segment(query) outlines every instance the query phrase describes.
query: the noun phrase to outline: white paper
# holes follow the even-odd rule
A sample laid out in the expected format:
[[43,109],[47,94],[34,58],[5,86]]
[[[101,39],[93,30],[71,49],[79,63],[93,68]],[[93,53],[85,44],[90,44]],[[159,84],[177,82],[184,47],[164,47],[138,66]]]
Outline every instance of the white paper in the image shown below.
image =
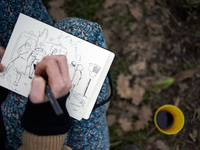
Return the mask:
[[87,119],[89,116],[96,100],[104,80],[111,64],[114,58],[114,54],[102,48],[67,33],[22,14],[20,14],[12,34],[5,53],[1,63],[2,63],[4,67],[4,71],[0,73],[0,85],[1,85],[23,96],[28,97],[30,90],[31,85],[31,81],[34,76],[34,65],[41,61],[42,58],[48,55],[56,55],[61,54],[66,55],[68,62],[70,77],[72,84],[72,88],[70,92],[70,95],[67,100],[66,106],[70,116],[77,119],[77,120],[81,120],[83,116]]

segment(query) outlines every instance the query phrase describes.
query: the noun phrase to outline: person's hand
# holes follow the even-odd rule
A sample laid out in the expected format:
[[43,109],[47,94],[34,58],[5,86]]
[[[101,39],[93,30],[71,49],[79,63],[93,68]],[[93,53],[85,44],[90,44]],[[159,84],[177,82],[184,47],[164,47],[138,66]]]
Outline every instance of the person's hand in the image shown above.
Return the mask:
[[[1,60],[4,54],[5,50],[5,48],[1,46],[0,47],[0,61],[1,63]],[[3,70],[3,65],[0,63],[0,72],[4,71]]]
[[44,78],[45,78],[53,93],[56,99],[61,97],[67,94],[69,91],[71,87],[71,82],[68,70],[68,68],[66,56],[62,55],[56,55],[52,56],[48,56],[44,57],[40,63],[38,63],[35,69],[35,76],[32,81],[31,90],[29,97],[32,103],[40,103],[48,101],[48,99],[46,95],[45,94],[45,82]]

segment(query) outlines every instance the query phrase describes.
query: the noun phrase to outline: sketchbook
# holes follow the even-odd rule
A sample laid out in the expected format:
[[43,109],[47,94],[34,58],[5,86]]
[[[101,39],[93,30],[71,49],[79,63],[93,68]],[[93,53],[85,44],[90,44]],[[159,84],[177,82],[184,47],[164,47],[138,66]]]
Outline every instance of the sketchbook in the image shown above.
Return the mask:
[[0,73],[0,85],[23,96],[27,97],[30,92],[32,79],[34,76],[34,65],[41,61],[44,56],[51,55],[57,55],[61,54],[66,55],[68,62],[69,71],[70,77],[72,83],[72,87],[70,91],[70,95],[66,102],[66,106],[70,116],[78,120],[84,119],[88,119],[90,115],[97,98],[115,55],[112,52],[83,40],[63,31],[32,18],[21,13],[18,19],[8,44],[3,58],[1,63],[3,64],[4,68],[3,72]]

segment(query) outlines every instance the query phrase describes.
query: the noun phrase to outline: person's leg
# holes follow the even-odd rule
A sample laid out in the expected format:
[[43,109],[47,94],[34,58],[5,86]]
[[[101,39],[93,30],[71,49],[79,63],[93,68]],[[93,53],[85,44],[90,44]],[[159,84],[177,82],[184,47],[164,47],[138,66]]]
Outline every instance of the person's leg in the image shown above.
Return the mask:
[[[105,149],[103,150],[109,149],[109,140],[108,129],[106,119],[106,104],[104,104],[93,111],[89,119],[87,120],[82,119],[81,121],[74,120],[75,122],[73,126],[70,130],[68,134],[68,136],[65,142],[65,144],[69,146],[73,149]],[[64,31],[74,35],[85,40],[89,42],[97,45],[101,47],[106,48],[106,45],[102,30],[100,26],[96,23],[90,22],[82,19],[74,18],[66,18],[56,23],[55,26],[56,27]],[[99,103],[105,100],[108,96],[108,86],[109,82],[107,77],[103,85],[99,95],[97,99],[97,103]]]
[[[80,121],[75,120],[75,122],[71,129],[69,130],[67,139],[66,140],[65,144],[72,148],[73,149],[101,149],[105,150],[109,149],[109,137],[107,124],[106,119],[106,104],[103,105],[95,109],[88,120],[83,119]],[[97,100],[99,102],[105,100],[108,94],[108,80],[106,77],[106,79]]]
[[51,25],[53,25],[53,22],[46,9],[41,0],[14,0],[16,1],[10,0],[1,0],[0,3],[0,26],[0,46],[6,47],[10,38],[12,31],[19,15],[19,13],[22,13],[41,21]]
[[[0,46],[6,47],[10,38],[13,29],[20,12],[32,17],[36,19],[51,25],[53,25],[53,21],[52,21],[41,0],[14,0],[16,1],[10,0],[1,0],[0,3]],[[20,119],[24,111],[26,102],[27,102],[27,98],[21,96],[13,92],[9,92],[9,93],[6,99],[1,105],[1,111],[4,125],[5,125],[6,131],[5,131],[7,136],[6,139],[6,149],[11,149],[13,150],[18,148],[21,144],[21,138],[22,132],[23,130],[21,126]],[[3,125],[0,124],[1,128]],[[1,134],[3,134],[3,132],[0,133]]]
[[9,92],[9,93],[5,101],[2,103],[1,108],[3,119],[6,131],[6,135],[5,148],[7,149],[11,149],[15,150],[16,149],[22,144],[21,139],[23,129],[21,126],[20,118],[24,112],[25,108],[25,105],[27,101],[27,98],[24,97],[17,94],[13,92]]

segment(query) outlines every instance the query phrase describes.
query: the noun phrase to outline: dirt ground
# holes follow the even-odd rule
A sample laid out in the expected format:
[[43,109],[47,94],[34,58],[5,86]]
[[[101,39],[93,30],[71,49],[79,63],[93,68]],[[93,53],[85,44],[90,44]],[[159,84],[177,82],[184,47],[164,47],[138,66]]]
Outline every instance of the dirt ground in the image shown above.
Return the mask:
[[[200,23],[199,10],[200,2],[197,0],[178,0],[174,1],[164,0],[105,0],[99,7],[93,21],[97,21],[102,27],[107,43],[108,49],[112,51],[117,55],[110,71],[113,79],[114,95],[109,106],[107,117],[108,123],[110,130],[110,135],[111,149],[142,150],[196,150],[200,149],[200,72]],[[174,135],[166,135],[157,130],[154,124],[153,119],[155,113],[158,108],[166,104],[172,104],[177,106],[184,112],[185,122],[183,129],[178,133]],[[55,22],[69,16],[67,8],[67,0],[49,1],[49,11]]]

